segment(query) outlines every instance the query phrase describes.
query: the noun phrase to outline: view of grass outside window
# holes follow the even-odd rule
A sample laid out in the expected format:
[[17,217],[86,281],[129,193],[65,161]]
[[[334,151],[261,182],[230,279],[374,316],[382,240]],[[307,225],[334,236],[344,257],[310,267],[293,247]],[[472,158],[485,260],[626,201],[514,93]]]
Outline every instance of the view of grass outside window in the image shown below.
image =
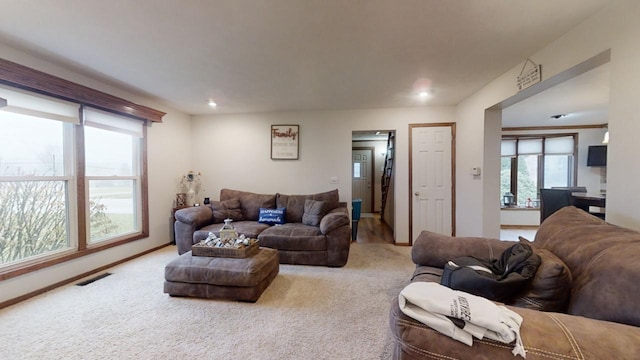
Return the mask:
[[[76,251],[80,245],[79,234],[86,232],[86,243],[97,243],[141,232],[141,167],[142,121],[94,112],[93,121],[81,126],[78,116],[79,105],[62,102],[6,88],[0,87],[0,97],[7,98],[9,106],[0,109],[0,268],[28,261],[34,261]],[[86,194],[78,194],[76,185],[78,181],[76,159],[83,151],[85,160],[84,179]],[[78,200],[85,201],[87,229],[78,228]],[[84,129],[85,148],[80,150],[76,147],[78,131]]]
[[[501,203],[505,194],[510,193],[514,195],[517,206],[522,207],[534,205],[539,197],[539,188],[562,187],[572,186],[574,179],[574,136],[558,135],[553,134],[536,137],[527,135],[520,137],[512,135],[504,139],[502,145],[500,195]],[[515,183],[511,183],[513,179],[517,179]]]
[[89,242],[96,242],[113,238],[121,235],[135,232],[138,228],[136,195],[139,181],[138,172],[136,168],[139,150],[137,137],[116,131],[107,130],[90,126],[85,126],[85,148],[86,178],[88,182],[89,198],[92,204],[90,211],[97,211],[101,213],[101,221],[92,223],[89,230]]

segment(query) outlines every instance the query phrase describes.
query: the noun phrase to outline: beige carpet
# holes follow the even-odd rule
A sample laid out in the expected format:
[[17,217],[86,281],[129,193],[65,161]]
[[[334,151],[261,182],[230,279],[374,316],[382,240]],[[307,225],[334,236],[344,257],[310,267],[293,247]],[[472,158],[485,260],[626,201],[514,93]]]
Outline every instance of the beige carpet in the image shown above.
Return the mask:
[[162,292],[164,265],[177,256],[175,246],[168,247],[108,270],[113,274],[86,286],[68,285],[0,311],[0,359],[9,359],[312,359],[389,359],[392,351],[388,321],[390,303],[408,282],[414,266],[410,259],[410,248],[383,244],[353,244],[347,265],[342,268],[280,265],[280,273],[255,304],[250,303],[170,297]]

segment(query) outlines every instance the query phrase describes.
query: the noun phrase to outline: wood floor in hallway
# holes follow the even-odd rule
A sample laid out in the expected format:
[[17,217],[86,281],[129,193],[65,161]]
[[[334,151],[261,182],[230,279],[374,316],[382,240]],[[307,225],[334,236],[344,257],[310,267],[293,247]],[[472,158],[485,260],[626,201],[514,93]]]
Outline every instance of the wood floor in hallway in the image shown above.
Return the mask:
[[363,213],[358,223],[358,229],[356,242],[361,243],[394,243],[393,236],[393,232],[389,226],[380,219],[380,213]]

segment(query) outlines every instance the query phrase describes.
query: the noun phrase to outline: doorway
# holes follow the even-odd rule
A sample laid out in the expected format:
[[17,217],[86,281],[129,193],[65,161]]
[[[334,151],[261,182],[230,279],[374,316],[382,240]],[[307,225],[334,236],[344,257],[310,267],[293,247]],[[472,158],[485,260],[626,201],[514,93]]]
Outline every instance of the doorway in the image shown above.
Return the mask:
[[[391,175],[392,171],[385,172],[385,166],[392,164],[393,151],[389,151],[389,139],[395,137],[395,130],[367,130],[365,131],[352,131],[352,153],[351,157],[352,175],[352,199],[362,199],[360,218],[357,237],[357,242],[379,242],[394,243],[393,229],[394,219],[394,200],[393,181],[389,182],[389,177],[383,177],[387,172]],[[386,205],[383,212],[382,203]],[[386,195],[386,204],[383,200]]]
[[410,204],[410,242],[424,230],[452,236],[455,232],[454,184],[455,174],[454,160],[455,156],[455,123],[442,123],[438,124],[410,124],[410,183],[411,195]]
[[373,184],[374,154],[375,148],[371,147],[352,147],[352,199],[361,199],[361,212],[373,213],[373,190],[374,192]]

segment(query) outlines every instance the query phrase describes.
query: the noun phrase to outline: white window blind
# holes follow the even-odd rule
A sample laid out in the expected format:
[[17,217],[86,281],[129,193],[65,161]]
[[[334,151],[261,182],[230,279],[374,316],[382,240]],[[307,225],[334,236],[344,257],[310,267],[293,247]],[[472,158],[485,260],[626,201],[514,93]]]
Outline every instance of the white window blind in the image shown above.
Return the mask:
[[574,151],[574,139],[572,136],[562,137],[545,138],[545,155],[573,155]]
[[518,155],[538,155],[542,154],[542,139],[522,139],[518,141]]
[[0,111],[15,113],[35,117],[43,118],[71,123],[75,124],[79,124],[79,105],[72,103],[31,92],[28,92],[18,89],[0,85],[0,98],[5,99],[7,103],[5,107],[0,107]]
[[121,116],[91,108],[84,108],[84,123],[87,125],[106,130],[120,132],[142,138],[144,133],[143,132],[144,121]]
[[516,155],[516,140],[502,140],[501,145],[501,156],[506,157],[508,157],[506,156],[512,157]]

